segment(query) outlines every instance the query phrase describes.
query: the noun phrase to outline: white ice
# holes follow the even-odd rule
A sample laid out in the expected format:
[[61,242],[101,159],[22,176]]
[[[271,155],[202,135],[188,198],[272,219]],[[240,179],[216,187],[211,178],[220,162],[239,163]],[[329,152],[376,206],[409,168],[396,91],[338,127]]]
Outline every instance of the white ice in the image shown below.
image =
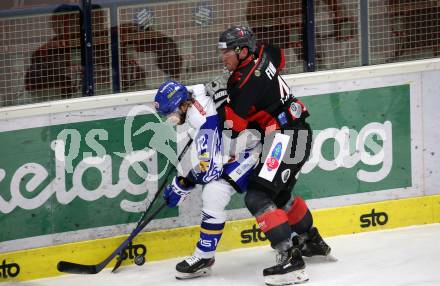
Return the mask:
[[[332,237],[326,239],[331,246],[333,255],[338,258],[338,262],[332,262],[321,259],[306,259],[306,269],[310,279],[304,286],[383,286],[425,285],[440,286],[440,224],[432,224],[398,229]],[[174,279],[174,267],[182,258],[173,259],[157,262],[148,262],[141,267],[135,265],[121,268],[117,274],[113,274],[107,269],[96,275],[71,275],[48,279],[44,279],[18,283],[5,283],[9,285],[42,286],[143,286],[154,285],[167,286],[171,285],[192,286],[250,286],[263,285],[262,272],[263,268],[270,266],[274,263],[274,252],[267,246],[235,250],[227,252],[221,252],[216,255],[216,262],[211,276],[183,281]]]

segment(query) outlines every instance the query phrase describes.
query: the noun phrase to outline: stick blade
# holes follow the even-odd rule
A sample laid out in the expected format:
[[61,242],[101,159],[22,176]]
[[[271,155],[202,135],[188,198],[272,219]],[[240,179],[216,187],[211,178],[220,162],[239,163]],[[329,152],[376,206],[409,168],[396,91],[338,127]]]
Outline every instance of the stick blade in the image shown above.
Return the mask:
[[58,271],[66,273],[75,274],[96,274],[101,271],[100,270],[96,265],[86,265],[80,264],[64,261],[60,261],[57,265],[57,267]]

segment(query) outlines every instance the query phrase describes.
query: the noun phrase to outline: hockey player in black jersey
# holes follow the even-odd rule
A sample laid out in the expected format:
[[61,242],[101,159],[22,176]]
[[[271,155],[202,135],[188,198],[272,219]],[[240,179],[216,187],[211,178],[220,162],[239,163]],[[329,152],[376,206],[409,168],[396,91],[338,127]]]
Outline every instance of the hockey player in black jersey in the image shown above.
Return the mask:
[[313,224],[313,218],[304,200],[300,196],[292,197],[291,192],[296,182],[296,176],[310,155],[312,139],[312,131],[306,119],[310,114],[304,104],[292,95],[289,87],[279,74],[285,64],[284,52],[275,46],[264,44],[257,44],[252,31],[246,27],[234,26],[221,33],[218,45],[223,63],[230,73],[227,85],[228,98],[218,110],[224,121],[226,128],[230,128],[234,137],[246,129],[256,129],[262,137],[263,149],[259,163],[249,178],[248,190],[245,197],[245,203],[250,212],[255,216],[260,228],[271,242],[271,246],[278,252],[276,265],[263,270],[264,282],[269,285],[284,285],[305,282],[308,278],[304,270],[305,266],[302,256],[326,255],[330,254],[330,247],[326,244]]

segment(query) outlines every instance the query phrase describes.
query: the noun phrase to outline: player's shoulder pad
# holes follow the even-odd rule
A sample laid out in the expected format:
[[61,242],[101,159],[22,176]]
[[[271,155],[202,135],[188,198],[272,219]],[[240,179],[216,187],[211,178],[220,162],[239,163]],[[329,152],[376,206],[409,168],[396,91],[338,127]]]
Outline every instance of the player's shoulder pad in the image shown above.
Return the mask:
[[284,67],[285,65],[285,57],[283,49],[280,48],[274,45],[269,44],[265,44],[264,47],[264,52],[267,56],[268,58],[273,64],[276,68],[279,73]]
[[196,129],[200,128],[206,121],[206,118],[217,114],[214,102],[212,98],[208,96],[206,96],[206,92],[205,87],[202,83],[197,85],[193,86],[193,96],[194,102],[187,112],[186,118],[186,122],[192,127]]

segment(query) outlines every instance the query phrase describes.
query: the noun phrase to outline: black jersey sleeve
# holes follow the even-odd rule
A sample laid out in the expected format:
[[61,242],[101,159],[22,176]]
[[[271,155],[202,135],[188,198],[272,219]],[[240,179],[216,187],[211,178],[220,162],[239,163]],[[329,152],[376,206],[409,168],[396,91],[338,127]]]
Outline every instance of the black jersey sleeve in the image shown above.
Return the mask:
[[276,46],[269,44],[265,44],[260,47],[264,48],[264,52],[268,55],[270,60],[276,68],[278,73],[279,73],[284,69],[285,65],[285,57],[284,50]]

